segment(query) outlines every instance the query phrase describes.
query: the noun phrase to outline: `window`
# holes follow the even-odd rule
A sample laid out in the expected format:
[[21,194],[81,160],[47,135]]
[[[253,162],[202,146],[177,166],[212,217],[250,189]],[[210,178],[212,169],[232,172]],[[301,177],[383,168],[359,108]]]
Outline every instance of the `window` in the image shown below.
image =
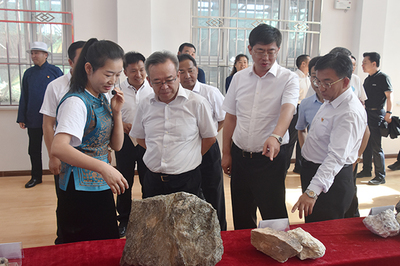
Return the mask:
[[249,55],[248,50],[248,36],[252,29],[262,22],[280,29],[283,39],[278,58],[279,64],[291,69],[295,69],[295,62],[297,57],[302,54],[307,54],[314,56],[319,54],[321,0],[192,0],[192,41],[197,49],[197,57],[198,65],[205,70],[207,83],[219,88],[224,92],[225,79],[229,74],[234,62],[236,55],[241,53]]
[[30,55],[25,51],[29,49],[29,43],[36,41],[46,42],[49,50],[52,54],[48,58],[49,63],[57,65],[63,72],[68,71],[68,63],[67,48],[73,41],[71,3],[67,0],[2,0],[0,4],[0,38],[0,106],[18,105],[20,94],[20,90],[23,74],[27,68],[32,66]]

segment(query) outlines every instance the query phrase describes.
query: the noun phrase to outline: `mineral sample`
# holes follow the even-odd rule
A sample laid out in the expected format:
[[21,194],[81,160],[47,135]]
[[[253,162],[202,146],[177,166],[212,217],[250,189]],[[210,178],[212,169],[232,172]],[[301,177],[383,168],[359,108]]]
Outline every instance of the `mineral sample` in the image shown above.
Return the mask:
[[288,231],[287,233],[291,236],[297,239],[299,242],[303,247],[302,251],[298,254],[297,255],[301,260],[308,259],[308,258],[313,259],[319,258],[323,256],[324,256],[326,248],[325,247],[319,240],[315,238],[309,233],[305,231],[301,228],[300,227],[293,230]]
[[382,237],[386,238],[389,236],[394,236],[399,234],[400,230],[400,226],[396,219],[394,212],[390,209],[388,209],[376,215],[370,215],[366,217],[363,221],[364,225],[372,232]]
[[396,204],[395,208],[398,214],[399,212],[400,214],[400,201]]
[[8,266],[9,264],[8,259],[4,257],[0,257],[0,266]]
[[396,219],[399,224],[400,224],[400,212],[398,212],[396,216]]
[[123,266],[138,265],[164,266],[175,265],[214,265],[221,260],[223,252],[222,240],[220,234],[220,228],[216,213],[212,206],[199,198],[191,194],[181,192],[162,196],[158,196],[141,200],[133,200],[127,231],[126,242],[121,260],[119,264]]
[[267,227],[265,228],[259,228],[251,230],[251,244],[258,250],[278,261],[282,263],[288,260],[288,258],[295,256],[302,251],[303,247],[302,246],[297,239],[293,237],[286,232],[282,231],[277,231],[273,229]]

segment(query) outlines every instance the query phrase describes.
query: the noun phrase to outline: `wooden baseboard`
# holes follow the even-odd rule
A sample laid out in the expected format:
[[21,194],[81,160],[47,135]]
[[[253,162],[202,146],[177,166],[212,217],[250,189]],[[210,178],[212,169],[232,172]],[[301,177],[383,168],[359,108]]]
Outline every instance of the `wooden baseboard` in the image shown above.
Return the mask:
[[[31,171],[29,170],[23,170],[21,171],[0,171],[0,177],[20,176],[29,176],[31,175]],[[49,170],[43,170],[43,175],[52,175],[51,171]],[[136,169],[135,171],[135,175],[138,175],[138,173]]]

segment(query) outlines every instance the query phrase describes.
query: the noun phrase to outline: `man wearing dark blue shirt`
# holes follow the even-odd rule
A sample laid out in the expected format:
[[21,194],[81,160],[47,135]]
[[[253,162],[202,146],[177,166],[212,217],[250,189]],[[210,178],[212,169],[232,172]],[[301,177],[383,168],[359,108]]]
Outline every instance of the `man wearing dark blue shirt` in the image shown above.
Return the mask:
[[18,116],[17,121],[22,129],[28,128],[29,143],[28,152],[31,162],[31,178],[29,182],[25,184],[26,189],[33,187],[37,184],[42,183],[42,159],[41,153],[43,132],[42,127],[43,118],[39,111],[42,104],[46,88],[49,83],[55,79],[63,75],[62,71],[57,67],[48,63],[47,58],[49,53],[46,44],[42,42],[33,42],[31,45],[31,49],[26,51],[31,54],[31,56],[34,66],[25,71],[22,81],[21,94],[19,103]]
[[[190,43],[185,43],[181,44],[178,51],[178,55],[183,54],[187,54],[191,55],[195,60],[196,56],[196,49],[194,45]],[[206,83],[205,77],[205,73],[202,69],[198,67],[198,73],[197,80],[202,83]]]

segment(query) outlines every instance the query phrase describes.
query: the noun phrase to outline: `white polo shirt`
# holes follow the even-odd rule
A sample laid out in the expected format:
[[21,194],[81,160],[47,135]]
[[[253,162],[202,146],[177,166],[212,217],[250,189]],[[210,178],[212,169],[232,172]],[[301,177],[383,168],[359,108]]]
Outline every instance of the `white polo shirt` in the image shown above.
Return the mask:
[[299,89],[300,87],[299,94],[299,103],[298,101],[299,105],[301,101],[305,98],[306,98],[307,93],[311,85],[311,83],[309,77],[304,74],[300,69],[298,69],[293,73],[296,73],[299,77]]
[[144,155],[143,160],[146,165],[152,172],[170,174],[181,174],[192,170],[199,166],[202,160],[201,147],[202,139],[214,137],[218,134],[212,118],[212,112],[209,102],[203,97],[179,85],[178,93],[175,99],[167,104],[159,101],[155,94],[150,95],[140,102],[132,127],[130,134],[131,137],[136,138],[145,139],[147,149]]
[[[234,75],[222,107],[225,111],[237,117],[236,126],[234,130],[232,139],[237,146],[242,149],[249,152],[262,152],[265,141],[271,135],[277,124],[280,114],[281,105],[288,103],[296,107],[298,102],[299,94],[299,80],[297,75],[293,72],[280,66],[276,61],[268,72],[262,78],[254,73],[253,68],[247,68],[238,72]],[[289,139],[288,131],[283,137],[283,144],[288,143]]]
[[225,117],[226,112],[222,109],[222,105],[224,100],[224,97],[218,88],[196,81],[196,83],[192,91],[206,98],[211,105],[213,117],[215,124],[216,128],[218,128],[218,122],[222,121],[226,118]]
[[357,96],[352,91],[350,87],[332,102],[325,101],[316,114],[312,122],[312,125],[302,148],[302,156],[307,160],[321,165],[318,169],[308,188],[319,194],[323,191],[326,193],[333,183],[336,176],[345,164],[353,164],[358,157],[358,153],[367,124],[367,115],[365,110]]
[[124,94],[125,101],[123,105],[121,110],[122,120],[124,123],[128,123],[132,124],[136,113],[136,111],[140,101],[145,98],[149,95],[154,93],[146,78],[140,89],[136,91],[135,87],[129,84],[128,79],[125,79],[120,85],[122,90]]
[[59,103],[65,94],[69,91],[70,87],[70,84],[71,74],[69,71],[68,73],[54,80],[48,84],[40,111],[40,113],[51,117],[56,117],[56,111]]

